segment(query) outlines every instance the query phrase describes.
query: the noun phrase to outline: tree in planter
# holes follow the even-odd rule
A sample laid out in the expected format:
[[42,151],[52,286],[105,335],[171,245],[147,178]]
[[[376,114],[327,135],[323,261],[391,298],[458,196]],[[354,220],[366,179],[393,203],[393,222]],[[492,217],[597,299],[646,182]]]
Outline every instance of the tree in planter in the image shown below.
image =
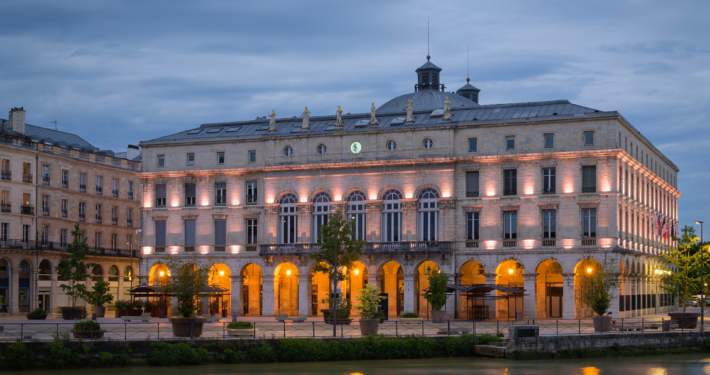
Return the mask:
[[178,299],[178,315],[185,318],[190,318],[195,317],[198,309],[198,296],[208,288],[210,277],[216,271],[212,269],[213,263],[210,259],[203,261],[195,257],[189,258],[166,257],[164,263],[171,271],[170,279],[165,282],[162,286],[162,291]]
[[99,280],[94,283],[92,292],[86,292],[86,301],[93,306],[98,307],[102,307],[106,304],[110,304],[114,299],[113,295],[109,294],[110,290],[110,283],[103,280]]
[[428,301],[431,305],[432,309],[438,311],[445,306],[448,297],[446,294],[447,290],[448,276],[442,272],[438,272],[430,275],[428,279],[429,281],[429,285],[428,292],[424,294],[424,299]]
[[90,251],[85,238],[80,241],[82,234],[79,229],[79,225],[75,224],[72,233],[73,239],[72,244],[68,247],[69,254],[64,256],[60,261],[56,269],[61,280],[70,281],[69,286],[63,283],[58,286],[71,298],[71,307],[76,307],[76,302],[77,298],[82,298],[86,299],[88,291],[85,284],[78,283],[85,280],[87,276],[86,270],[90,267],[92,268],[97,265],[93,263],[84,263],[86,256],[95,254],[95,251]]
[[603,316],[608,312],[612,300],[616,297],[612,290],[618,287],[618,275],[614,270],[614,260],[609,260],[606,264],[596,267],[589,268],[586,273],[581,276],[581,284],[576,293],[577,300],[589,306],[597,316]]
[[[316,265],[313,267],[314,272],[323,272],[328,274],[334,285],[346,279],[347,275],[339,271],[342,269],[352,269],[355,261],[358,259],[366,242],[362,240],[355,239],[355,235],[353,230],[354,224],[354,220],[347,220],[341,210],[337,210],[335,214],[329,215],[327,224],[321,227],[318,237],[319,246],[310,254],[310,258],[316,261]],[[339,318],[338,311],[340,307],[342,296],[336,296],[335,301],[329,299],[331,309],[335,309],[335,316]],[[334,336],[336,333],[336,329],[334,324]]]
[[359,291],[359,295],[356,299],[362,303],[354,308],[359,309],[359,314],[362,319],[374,319],[379,312],[380,302],[386,298],[380,295],[381,293],[379,287],[368,284]]
[[[683,313],[686,313],[686,307],[689,301],[693,300],[695,294],[699,292],[700,288],[700,253],[702,246],[699,242],[700,239],[696,236],[694,228],[686,226],[682,229],[682,234],[681,238],[674,238],[678,243],[678,248],[669,247],[669,252],[660,254],[664,261],[671,265],[675,266],[676,272],[671,272],[664,270],[661,276],[661,288],[676,299],[678,300],[683,309]],[[706,268],[710,257],[705,256]]]

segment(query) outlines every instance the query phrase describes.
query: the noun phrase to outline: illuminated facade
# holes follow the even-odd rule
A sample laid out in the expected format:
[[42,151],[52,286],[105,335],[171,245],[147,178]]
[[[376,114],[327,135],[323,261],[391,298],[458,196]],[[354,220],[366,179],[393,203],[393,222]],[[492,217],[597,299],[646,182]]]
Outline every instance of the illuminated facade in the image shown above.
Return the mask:
[[[393,317],[407,311],[427,315],[428,306],[421,296],[430,272],[444,272],[458,285],[491,284],[525,287],[526,295],[516,300],[484,303],[488,318],[506,319],[520,313],[526,318],[569,318],[590,316],[590,310],[575,301],[574,290],[582,274],[611,259],[620,268],[620,298],[614,301],[614,314],[628,317],[663,311],[664,300],[653,273],[661,266],[657,254],[671,242],[652,234],[654,214],[677,223],[677,167],[618,113],[600,111],[561,101],[492,105],[478,105],[479,90],[468,83],[455,93],[445,91],[439,80],[440,69],[429,61],[417,70],[416,92],[402,95],[365,114],[311,117],[307,109],[300,118],[258,118],[252,121],[209,124],[143,143],[143,255],[140,273],[149,284],[166,256],[208,256],[230,272],[216,282],[229,284],[233,303],[227,309],[240,314],[269,316],[279,313],[303,316],[320,316],[329,287],[328,278],[311,272],[313,264],[308,255],[315,243],[318,229],[337,209],[344,212],[356,222],[356,234],[369,242],[355,270],[347,270],[350,279],[342,286],[355,305],[356,292],[366,283],[379,285],[388,296],[388,314]],[[452,296],[446,307],[449,318],[469,318],[475,307],[464,296]]]

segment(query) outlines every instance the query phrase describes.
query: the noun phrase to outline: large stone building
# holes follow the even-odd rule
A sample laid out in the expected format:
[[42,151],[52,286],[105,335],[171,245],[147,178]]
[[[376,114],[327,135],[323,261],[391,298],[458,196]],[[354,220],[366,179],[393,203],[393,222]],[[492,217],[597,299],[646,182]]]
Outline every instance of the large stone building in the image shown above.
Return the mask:
[[468,83],[456,92],[446,92],[440,80],[441,69],[428,60],[417,71],[415,91],[393,99],[368,113],[310,117],[307,108],[300,118],[276,118],[209,124],[142,143],[143,229],[142,282],[156,285],[170,273],[163,263],[164,256],[196,256],[213,258],[220,272],[213,282],[231,291],[231,311],[241,314],[270,316],[279,313],[303,316],[320,316],[329,287],[327,276],[312,273],[313,262],[308,256],[316,241],[318,228],[338,209],[355,219],[357,236],[369,243],[342,288],[355,305],[356,292],[366,283],[378,285],[388,294],[388,316],[414,311],[425,317],[429,309],[421,294],[432,271],[448,273],[452,284],[523,287],[526,295],[483,301],[452,294],[446,307],[449,318],[569,318],[590,316],[590,310],[574,299],[582,275],[610,262],[620,271],[620,297],[612,302],[614,316],[630,317],[663,311],[669,302],[658,287],[657,273],[662,266],[658,256],[671,242],[655,234],[653,222],[659,214],[669,222],[677,223],[677,167],[616,111],[593,110],[564,100],[492,105],[478,104],[479,90]]
[[88,257],[87,262],[99,264],[88,272],[87,285],[98,279],[109,281],[115,298],[128,298],[127,292],[138,264],[140,237],[135,231],[140,228],[140,181],[136,173],[140,170],[140,151],[137,146],[130,146],[125,154],[100,150],[77,135],[25,123],[25,111],[21,108],[12,108],[8,121],[0,120],[0,159],[2,163],[2,177],[0,181],[2,208],[0,215],[0,309],[11,314],[24,313],[38,307],[55,312],[57,307],[67,305],[69,299],[59,286],[61,282],[55,269],[73,239],[71,233],[75,224],[79,225],[91,249],[96,251],[96,255]]

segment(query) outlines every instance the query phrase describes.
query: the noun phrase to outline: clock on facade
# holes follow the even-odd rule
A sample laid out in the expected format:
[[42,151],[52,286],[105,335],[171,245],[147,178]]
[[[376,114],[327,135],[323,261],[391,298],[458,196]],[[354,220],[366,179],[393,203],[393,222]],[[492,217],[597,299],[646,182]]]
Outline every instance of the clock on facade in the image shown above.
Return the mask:
[[361,143],[356,141],[352,143],[350,149],[351,147],[351,152],[355,154],[359,154],[362,148]]

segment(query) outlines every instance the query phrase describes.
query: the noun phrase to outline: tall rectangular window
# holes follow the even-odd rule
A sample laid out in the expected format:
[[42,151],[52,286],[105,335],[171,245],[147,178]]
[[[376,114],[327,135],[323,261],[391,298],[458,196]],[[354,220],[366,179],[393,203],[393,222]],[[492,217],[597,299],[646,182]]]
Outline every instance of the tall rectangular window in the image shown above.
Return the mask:
[[296,243],[298,231],[297,230],[297,225],[296,206],[287,206],[285,207],[280,207],[280,223],[281,227],[280,234],[280,243],[285,244],[292,244]]
[[504,239],[517,239],[517,212],[504,212]]
[[225,154],[224,152],[220,152],[218,153],[217,154],[217,163],[222,165],[225,164]]
[[543,168],[542,173],[543,171],[543,189],[542,194],[552,194],[556,193],[556,168]]
[[165,159],[164,155],[158,155],[157,158],[157,166],[160,167],[164,167],[165,165]]
[[583,209],[583,220],[582,224],[583,226],[582,230],[584,238],[596,238],[596,209]]
[[479,231],[480,227],[479,214],[478,212],[470,212],[466,214],[467,218],[467,240],[479,240]]
[[515,137],[513,136],[507,136],[506,139],[506,149],[511,150],[515,149]]
[[103,179],[103,177],[101,176],[96,176],[96,194],[98,195],[102,195]]
[[466,197],[479,197],[479,171],[472,171],[470,172],[466,172]]
[[215,220],[215,246],[227,246],[227,231],[226,220],[220,220]]
[[248,163],[256,163],[256,152],[255,150],[252,150],[248,151]]
[[2,174],[1,178],[4,180],[11,180],[10,160],[8,159],[1,159],[2,164],[1,167],[1,174]]
[[61,178],[62,188],[68,188],[69,175],[69,171],[67,170],[62,170],[61,173]]
[[248,181],[246,187],[246,203],[249,204],[257,204],[258,193],[257,182],[255,181]]
[[[594,132],[592,131],[587,131],[583,133],[584,135],[584,145],[587,146],[594,146]],[[638,150],[637,152],[637,157],[638,155]]]
[[157,183],[155,192],[156,194],[156,207],[166,207],[166,185],[164,184],[158,184]]
[[11,212],[11,204],[9,201],[9,191],[7,190],[4,190],[0,191],[0,202],[1,208],[0,212]]
[[128,227],[132,227],[133,225],[133,221],[132,208],[128,208],[130,209],[127,209],[127,225]]
[[28,243],[30,239],[30,225],[28,224],[23,224],[23,243]]
[[95,232],[95,248],[96,250],[100,250],[102,246],[102,234],[101,232],[97,232],[96,234]]
[[118,197],[119,193],[119,180],[117,179],[112,179],[112,193],[113,197]]
[[118,225],[118,207],[113,207],[111,208],[112,220],[112,225]]
[[166,221],[162,220],[163,221],[155,221],[155,246],[158,247],[165,247],[166,245]]
[[64,248],[67,247],[68,243],[68,230],[66,229],[61,229],[60,232],[60,247]]
[[194,166],[195,164],[195,157],[194,153],[191,153],[187,154],[187,165],[190,166]]
[[102,205],[96,205],[95,207],[96,219],[96,223],[100,224],[101,222],[102,224]]
[[469,143],[468,151],[471,152],[477,152],[477,138],[470,138],[468,139]]
[[118,241],[117,234],[111,234],[111,249],[113,250],[117,250],[118,248]]
[[[195,234],[196,230],[195,225],[195,220],[184,220],[184,232],[185,236],[184,241],[185,251],[194,251],[194,247],[196,242],[195,239]],[[192,249],[187,249],[192,246]]]
[[44,216],[48,216],[50,213],[49,195],[43,195],[42,198],[42,208],[43,214]]
[[9,223],[5,222],[1,222],[3,223],[0,223],[0,241],[4,242],[8,242]]
[[548,134],[544,134],[544,148],[554,148],[554,134],[550,133],[546,133]]
[[23,182],[30,183],[32,183],[32,180],[31,163],[23,162]]
[[79,205],[79,217],[80,221],[85,221],[85,214],[86,206],[85,202],[80,202]]
[[227,203],[227,191],[226,182],[219,182],[215,183],[215,193],[216,191],[215,200],[215,205],[226,205]]
[[194,184],[185,184],[185,206],[195,206],[196,198],[196,185]]
[[50,169],[49,165],[42,165],[42,177],[43,185],[50,185]]
[[546,210],[542,212],[543,218],[543,239],[556,239],[556,211],[552,210]]
[[48,225],[43,225],[42,228],[42,244],[45,245],[49,244],[50,239],[50,226]]
[[86,185],[87,177],[86,173],[80,173],[80,187],[79,185],[80,192],[86,192]]
[[247,219],[247,244],[258,244],[257,219]]
[[582,192],[596,192],[596,166],[582,166]]
[[61,213],[62,217],[68,217],[68,200],[66,199],[62,199],[61,204]]
[[504,170],[504,195],[517,195],[517,169],[511,169],[509,170]]

